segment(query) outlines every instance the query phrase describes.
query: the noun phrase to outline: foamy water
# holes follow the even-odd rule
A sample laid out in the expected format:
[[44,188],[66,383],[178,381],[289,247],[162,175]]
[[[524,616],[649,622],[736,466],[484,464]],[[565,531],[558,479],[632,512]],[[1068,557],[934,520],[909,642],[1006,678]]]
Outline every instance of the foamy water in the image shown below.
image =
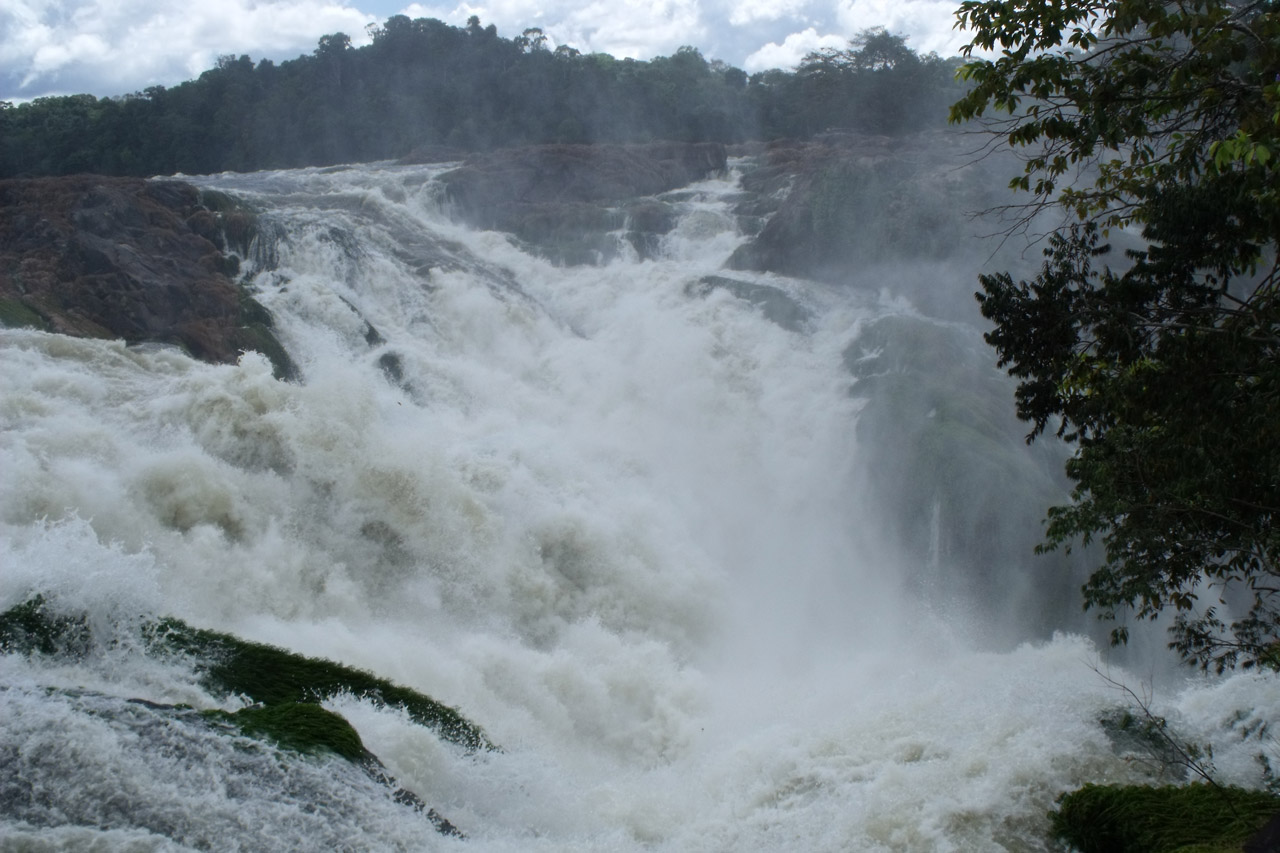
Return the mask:
[[[875,500],[859,483],[858,392],[841,356],[866,322],[907,305],[773,276],[739,276],[786,294],[812,318],[803,329],[785,329],[725,289],[691,290],[742,241],[727,207],[733,177],[697,184],[659,260],[564,270],[522,252],[500,234],[474,232],[448,221],[430,168],[364,167],[200,179],[260,206],[264,230],[284,235],[249,273],[305,379],[281,384],[257,354],[234,366],[206,366],[173,351],[0,329],[1,608],[40,592],[66,610],[86,610],[103,645],[83,661],[0,659],[0,755],[23,782],[0,790],[3,849],[303,849],[960,851],[1047,849],[1045,814],[1059,793],[1084,782],[1150,778],[1145,767],[1117,753],[1097,719],[1128,700],[1094,669],[1141,688],[1143,672],[1110,670],[1088,639],[1068,635],[993,651],[974,625],[913,598],[906,562],[863,517]],[[129,626],[159,614],[367,669],[458,707],[504,750],[469,756],[397,714],[350,697],[331,700],[397,779],[469,834],[451,841],[342,761],[319,764],[175,721],[126,699],[222,708],[182,666],[137,655]],[[1225,782],[1262,783],[1258,754],[1276,754],[1258,723],[1280,711],[1273,678],[1181,681],[1161,676],[1151,704],[1215,750]]]

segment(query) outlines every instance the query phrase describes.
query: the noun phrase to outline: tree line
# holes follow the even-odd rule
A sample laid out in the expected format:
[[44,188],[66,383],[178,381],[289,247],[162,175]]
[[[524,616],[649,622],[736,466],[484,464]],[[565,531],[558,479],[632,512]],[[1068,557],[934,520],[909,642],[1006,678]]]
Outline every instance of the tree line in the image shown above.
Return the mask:
[[123,97],[99,98],[88,94],[41,98],[18,106],[0,102],[0,177],[84,173],[142,175],[297,167],[398,158],[433,145],[469,151],[538,143],[640,142],[659,140],[734,142],[807,137],[834,128],[881,134],[901,134],[939,125],[960,91],[954,77],[958,61],[917,54],[898,36],[877,28],[863,33],[843,49],[810,54],[794,71],[772,70],[751,75],[685,46],[672,55],[644,61],[583,53],[564,45],[551,49],[537,27],[508,40],[473,16],[464,28],[398,14],[372,30],[372,43],[356,49],[344,33],[323,36],[312,54],[280,63],[226,55],[196,79],[171,87],[155,86]]

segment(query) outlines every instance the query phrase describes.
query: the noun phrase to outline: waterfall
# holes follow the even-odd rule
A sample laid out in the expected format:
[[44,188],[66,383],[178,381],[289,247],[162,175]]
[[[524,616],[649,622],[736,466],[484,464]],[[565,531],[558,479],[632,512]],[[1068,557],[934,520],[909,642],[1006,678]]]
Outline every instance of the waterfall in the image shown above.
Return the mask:
[[[451,221],[432,166],[377,165],[194,178],[245,203],[259,223],[242,269],[303,377],[298,383],[277,382],[265,357],[247,353],[237,365],[203,365],[174,350],[0,328],[5,369],[0,375],[0,610],[40,595],[85,614],[95,635],[120,638],[78,658],[3,655],[0,686],[0,839],[78,849],[624,850],[1041,850],[1054,797],[1087,781],[1150,778],[1118,749],[1099,720],[1126,700],[1094,671],[1106,654],[1081,634],[1028,629],[1012,598],[975,610],[923,602],[916,578],[958,576],[941,526],[955,514],[932,495],[918,523],[894,509],[867,472],[929,423],[859,431],[863,415],[887,419],[895,368],[873,335],[908,324],[981,345],[976,332],[925,318],[891,295],[720,268],[743,239],[732,214],[733,173],[670,194],[679,223],[645,259],[625,247],[604,266],[559,267],[497,232],[474,231]],[[210,693],[187,662],[136,654],[129,627],[162,616],[357,667],[438,698],[481,725],[502,751],[470,754],[364,696],[328,698],[395,778],[463,830],[467,840],[448,838],[340,759],[305,758],[198,727],[134,701],[233,711],[239,700]],[[1242,741],[1237,708],[1274,719],[1280,688],[1263,678],[1162,682],[1158,708],[1207,743],[1227,779],[1258,784],[1258,740]],[[1009,497],[1007,484],[954,485],[972,507]],[[995,576],[938,593],[989,598],[1012,583]],[[983,626],[1006,621],[1017,642],[992,641]]]

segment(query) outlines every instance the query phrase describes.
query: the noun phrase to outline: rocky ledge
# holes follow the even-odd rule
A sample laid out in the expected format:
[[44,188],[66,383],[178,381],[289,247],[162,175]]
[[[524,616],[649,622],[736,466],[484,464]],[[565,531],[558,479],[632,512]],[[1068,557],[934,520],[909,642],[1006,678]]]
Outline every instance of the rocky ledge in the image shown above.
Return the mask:
[[753,239],[738,250],[728,264],[731,269],[765,271],[838,283],[846,282],[850,272],[876,264],[951,259],[973,242],[972,225],[968,222],[975,201],[986,209],[1000,203],[990,187],[1003,188],[1007,182],[1006,163],[979,161],[959,134],[940,132],[893,138],[833,131],[806,142],[786,140],[738,147],[734,153],[751,157],[758,164],[743,175],[744,202],[736,210],[740,216],[757,221],[762,226]]
[[118,338],[132,344],[151,342],[180,346],[194,357],[213,363],[233,363],[244,350],[256,350],[271,358],[277,377],[291,378],[296,370],[273,334],[270,314],[231,279],[238,271],[238,260],[225,251],[228,239],[243,238],[252,216],[243,211],[209,209],[194,186],[180,182],[94,176],[0,180],[0,325],[33,327],[79,337]]
[[647,256],[655,237],[670,231],[676,219],[669,205],[655,197],[727,169],[726,148],[716,143],[662,142],[631,145],[547,145],[501,150],[472,156],[442,177],[454,217],[472,226],[510,233],[556,263],[573,265],[606,262],[617,253],[618,241],[611,235],[621,232],[641,257]]

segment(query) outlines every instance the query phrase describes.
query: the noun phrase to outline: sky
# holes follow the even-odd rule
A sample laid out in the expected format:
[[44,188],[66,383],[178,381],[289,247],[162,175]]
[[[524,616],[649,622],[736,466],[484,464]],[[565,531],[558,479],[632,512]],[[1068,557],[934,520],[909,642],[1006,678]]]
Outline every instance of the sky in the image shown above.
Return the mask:
[[953,29],[956,0],[482,0],[476,3],[409,3],[396,0],[13,0],[0,0],[0,101],[20,102],[43,96],[88,93],[102,97],[137,92],[154,85],[170,86],[198,76],[224,54],[279,61],[312,52],[320,36],[343,31],[357,47],[369,42],[367,27],[399,14],[462,26],[472,14],[508,39],[531,27],[541,27],[552,47],[564,43],[581,51],[644,59],[671,54],[684,44],[698,48],[707,59],[719,59],[750,72],[794,66],[806,53],[822,47],[843,47],[859,32],[878,25],[905,37],[916,51],[954,55],[965,42],[964,34]]

